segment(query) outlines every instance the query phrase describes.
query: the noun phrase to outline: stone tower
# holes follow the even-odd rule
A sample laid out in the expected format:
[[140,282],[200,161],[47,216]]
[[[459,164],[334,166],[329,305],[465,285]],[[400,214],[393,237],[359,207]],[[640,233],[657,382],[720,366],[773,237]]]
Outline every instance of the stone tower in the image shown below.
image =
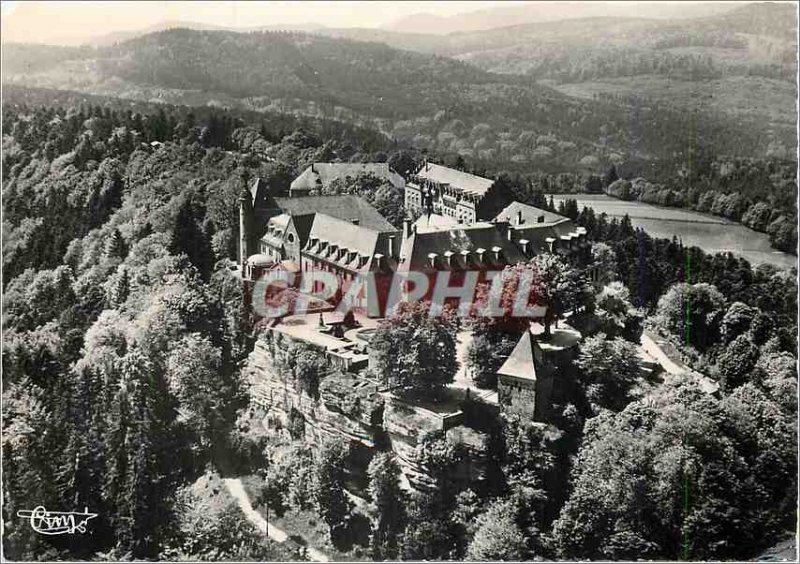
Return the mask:
[[553,388],[553,377],[554,369],[546,359],[541,349],[533,338],[530,331],[525,331],[506,361],[497,372],[498,378],[497,389],[501,412],[517,415],[524,419],[541,422],[546,419],[550,407]]

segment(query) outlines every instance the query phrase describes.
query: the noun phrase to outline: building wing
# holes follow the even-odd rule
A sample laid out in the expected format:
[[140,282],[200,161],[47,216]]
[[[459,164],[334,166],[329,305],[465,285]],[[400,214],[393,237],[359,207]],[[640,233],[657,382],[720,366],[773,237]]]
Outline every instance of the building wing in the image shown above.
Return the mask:
[[494,184],[493,180],[488,179],[459,170],[432,163],[426,163],[416,174],[417,177],[423,179],[439,184],[445,184],[455,189],[481,197],[486,194],[490,187]]
[[277,205],[283,212],[295,217],[320,213],[335,218],[360,225],[378,232],[393,232],[397,229],[389,223],[377,210],[362,198],[354,195],[331,195],[325,196],[286,197],[276,198]]

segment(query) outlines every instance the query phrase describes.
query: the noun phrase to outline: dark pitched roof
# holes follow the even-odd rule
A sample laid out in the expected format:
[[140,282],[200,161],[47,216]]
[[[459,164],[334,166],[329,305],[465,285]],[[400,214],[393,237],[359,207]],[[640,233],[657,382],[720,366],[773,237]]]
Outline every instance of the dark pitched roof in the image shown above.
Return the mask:
[[275,199],[279,208],[289,215],[298,216],[320,213],[349,222],[357,219],[359,225],[379,232],[395,232],[396,230],[378,211],[362,198],[354,195],[332,195],[328,196],[284,197]]
[[475,175],[440,165],[431,163],[426,163],[416,174],[415,176],[435,182],[449,185],[454,188],[479,196],[483,196],[489,189],[494,184],[494,180],[488,179]]
[[260,177],[258,177],[251,186],[249,190],[252,208],[261,207],[267,205],[270,200],[269,188],[266,182]]
[[[417,230],[404,240],[401,249],[401,270],[431,270],[430,255],[436,253],[436,270],[485,268],[496,270],[526,259],[515,244],[502,236],[501,232],[491,223],[480,222],[467,225],[459,225],[450,229]],[[495,248],[500,250],[499,257],[495,256]]]
[[314,163],[303,171],[291,184],[291,190],[311,190],[330,185],[334,181],[338,179],[355,178],[361,175],[371,175],[385,180],[398,187],[404,187],[405,180],[386,163]]
[[295,228],[298,234],[299,241],[302,248],[307,243],[314,219],[314,215],[304,215],[300,216],[294,216],[293,220]]

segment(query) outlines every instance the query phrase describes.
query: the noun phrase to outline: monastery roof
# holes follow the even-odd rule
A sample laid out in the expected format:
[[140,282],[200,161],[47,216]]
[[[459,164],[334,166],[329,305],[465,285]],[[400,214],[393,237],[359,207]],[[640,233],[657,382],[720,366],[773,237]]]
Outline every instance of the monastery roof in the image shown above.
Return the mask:
[[254,208],[265,205],[269,200],[269,187],[264,179],[259,177],[251,184],[249,191],[251,204]]
[[[526,259],[518,248],[513,242],[507,240],[493,224],[484,222],[469,224],[460,224],[451,229],[437,229],[413,233],[403,241],[400,254],[402,270],[425,270],[430,268],[431,255],[435,255],[437,261],[437,269],[454,269],[470,269],[474,266],[491,269],[499,269],[509,264],[514,264]],[[495,257],[495,249],[500,251],[499,257]]]
[[313,163],[302,172],[290,185],[291,190],[310,190],[328,186],[337,179],[355,178],[361,175],[371,175],[384,180],[397,187],[403,187],[405,183],[403,177],[393,170],[388,163]]
[[417,232],[423,232],[447,230],[453,229],[459,225],[457,220],[450,217],[437,214],[432,214],[428,215],[424,214],[413,223]]
[[291,215],[283,213],[278,215],[271,218],[268,223],[276,227],[282,228],[286,228],[291,220]]
[[349,222],[356,220],[360,226],[380,232],[395,232],[396,228],[389,223],[378,211],[361,197],[353,195],[329,195],[325,196],[284,197],[276,198],[277,206],[286,213],[295,217],[319,213]]
[[[540,225],[551,225],[565,221],[570,221],[568,218],[555,213],[522,203],[515,201],[510,204],[495,216],[496,221],[509,221],[514,227],[518,226],[517,221],[521,213],[522,225],[527,225],[531,224]],[[543,222],[539,223],[539,218],[543,218]]]
[[449,185],[454,188],[479,196],[483,196],[489,189],[494,184],[494,180],[487,179],[479,176],[440,165],[431,163],[426,163],[416,174],[418,177],[435,182]]
[[512,352],[498,371],[498,374],[510,376],[522,379],[533,380],[537,380],[537,367],[538,361],[535,355],[535,349],[536,345],[532,339],[530,331],[525,331]]
[[[309,253],[340,265],[351,270],[370,270],[376,253],[384,255],[388,261],[392,259],[388,255],[388,237],[394,233],[382,233],[364,226],[323,214],[318,213],[314,216],[314,220],[309,235],[309,241],[304,250]],[[339,258],[338,256],[340,250],[349,251]],[[350,253],[357,253],[354,258]],[[397,238],[399,243],[399,234]]]

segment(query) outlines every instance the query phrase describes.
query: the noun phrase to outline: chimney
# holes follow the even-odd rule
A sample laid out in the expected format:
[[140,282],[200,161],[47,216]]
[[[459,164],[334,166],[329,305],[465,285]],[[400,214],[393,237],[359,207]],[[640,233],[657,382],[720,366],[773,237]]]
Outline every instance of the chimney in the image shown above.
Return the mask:
[[411,233],[411,220],[409,217],[405,217],[403,221],[403,237],[404,239],[409,237]]
[[545,216],[543,215],[539,215],[537,219],[538,223],[544,223],[545,221]]
[[395,251],[395,235],[390,235],[388,238],[388,256],[390,257],[394,257],[396,256]]
[[522,225],[523,223],[523,215],[522,210],[518,210],[517,215],[517,225]]

